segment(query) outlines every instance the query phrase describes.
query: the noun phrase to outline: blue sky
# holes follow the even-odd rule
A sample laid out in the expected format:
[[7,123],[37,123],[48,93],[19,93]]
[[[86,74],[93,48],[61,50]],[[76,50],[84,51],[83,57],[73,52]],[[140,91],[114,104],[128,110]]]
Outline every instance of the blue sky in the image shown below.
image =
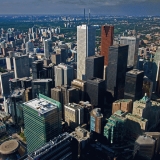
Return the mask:
[[91,13],[93,14],[122,15],[160,15],[160,0],[0,0],[0,14],[83,14],[83,8],[86,8],[86,10],[91,9]]

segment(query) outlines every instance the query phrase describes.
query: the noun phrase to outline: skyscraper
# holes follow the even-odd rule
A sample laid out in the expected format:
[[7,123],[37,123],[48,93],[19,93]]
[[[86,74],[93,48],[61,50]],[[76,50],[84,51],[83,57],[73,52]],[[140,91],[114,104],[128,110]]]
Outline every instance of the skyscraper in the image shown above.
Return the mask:
[[13,57],[14,70],[15,78],[19,78],[28,77],[30,76],[30,72],[29,61],[29,57],[26,55],[21,56]]
[[32,81],[32,97],[35,98],[36,98],[39,93],[43,94],[48,97],[51,97],[51,93],[52,83],[52,79],[36,79]]
[[123,99],[124,95],[125,77],[127,66],[128,49],[128,45],[112,45],[114,46],[110,46],[109,51],[109,55],[107,71],[107,89],[110,93],[111,92],[115,99]]
[[84,121],[84,109],[81,105],[74,103],[67,103],[69,104],[65,104],[64,107],[65,122],[67,122],[68,126],[72,128],[73,129],[74,129],[80,125],[82,125]]
[[33,44],[31,41],[27,41],[29,42],[26,42],[25,46],[26,44],[26,53],[31,52],[33,52],[34,45]]
[[71,85],[71,82],[74,78],[74,71],[73,66],[64,64],[62,63],[58,64],[60,65],[54,67],[55,73],[55,88],[56,86],[67,85]]
[[137,64],[138,52],[139,41],[140,40],[135,37],[121,37],[120,39],[120,43],[124,45],[129,45],[128,56],[127,66],[135,66],[136,68]]
[[143,94],[142,96],[143,81],[144,73],[143,71],[139,71],[139,70],[134,69],[126,73],[126,80],[125,84],[124,97],[127,99],[132,99],[133,101],[138,100],[141,98],[142,98]]
[[72,87],[75,88],[79,89],[80,99],[81,100],[85,101],[86,99],[86,81],[81,80],[77,79],[74,79],[71,83]]
[[87,91],[87,97],[90,102],[94,107],[98,107],[102,108],[104,104],[104,100],[105,88],[105,81],[103,79],[95,78],[90,78],[92,79],[88,79],[87,82],[87,88],[86,93]]
[[86,58],[86,80],[90,79],[88,78],[92,78],[94,77],[103,79],[104,63],[104,56],[94,55],[96,56],[91,56]]
[[91,56],[95,54],[95,28],[89,25],[83,25],[81,26],[77,26],[77,78],[83,80],[87,79],[85,77],[85,67],[86,69],[85,61],[86,57]]
[[14,72],[12,71],[10,72],[0,73],[0,91],[2,96],[7,97],[10,95],[9,80],[14,78]]
[[100,108],[96,108],[92,110],[90,114],[90,131],[93,131],[99,134],[101,134],[102,133],[102,129],[103,115],[101,112],[101,109]]
[[109,47],[113,45],[113,38],[114,30],[114,26],[110,26],[104,25],[101,27],[101,50],[100,55],[103,55],[104,57],[104,65],[108,65],[108,59],[109,51]]
[[32,152],[43,145],[47,142],[54,138],[54,137],[59,135],[61,132],[61,104],[58,102],[43,95],[39,94],[39,98],[33,99],[30,101],[24,103],[23,106],[24,119],[25,129],[25,135],[27,142],[27,147],[28,153],[31,153]]
[[64,105],[70,103],[78,103],[79,101],[79,90],[77,88],[64,86],[58,87],[60,86],[56,87],[52,89],[51,90],[51,98],[52,98],[58,101],[62,104],[62,118],[64,118]]
[[44,55],[46,59],[47,57],[47,60],[50,56],[50,52],[52,52],[52,40],[48,39],[44,41]]
[[43,61],[39,60],[35,61],[32,63],[32,77],[33,79],[37,79],[40,78],[39,75],[39,70],[40,72],[43,68]]

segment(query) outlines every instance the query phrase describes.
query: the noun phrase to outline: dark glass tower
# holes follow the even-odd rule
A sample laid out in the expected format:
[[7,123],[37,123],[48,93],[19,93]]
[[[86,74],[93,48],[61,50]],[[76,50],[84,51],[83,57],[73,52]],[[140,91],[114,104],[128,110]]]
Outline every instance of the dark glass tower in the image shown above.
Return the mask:
[[109,51],[109,55],[107,71],[107,90],[112,93],[113,97],[114,95],[115,100],[118,99],[123,99],[124,97],[124,91],[125,81],[125,77],[127,66],[128,49],[128,45],[112,45],[114,46],[110,46]]
[[37,79],[40,78],[39,75],[39,70],[40,72],[43,68],[43,61],[38,60],[38,61],[33,62],[32,65],[32,75],[33,79]]
[[35,79],[37,80],[33,80],[32,83],[32,98],[36,98],[39,93],[40,93],[46,96],[51,97],[51,93],[52,83],[52,79]]
[[133,101],[141,99],[143,95],[142,95],[143,79],[144,75],[144,71],[141,71],[139,70],[134,69],[126,73],[126,78],[125,87],[124,98],[128,99],[132,99]]
[[90,78],[92,79],[88,79],[87,82],[87,91],[86,89],[87,94],[87,98],[94,107],[98,107],[102,108],[104,104],[104,100],[105,88],[105,81],[101,79],[97,78]]
[[93,78],[94,77],[103,79],[104,63],[104,56],[96,55],[95,56],[91,56],[86,58],[86,69],[85,67],[86,71],[86,80],[90,78]]

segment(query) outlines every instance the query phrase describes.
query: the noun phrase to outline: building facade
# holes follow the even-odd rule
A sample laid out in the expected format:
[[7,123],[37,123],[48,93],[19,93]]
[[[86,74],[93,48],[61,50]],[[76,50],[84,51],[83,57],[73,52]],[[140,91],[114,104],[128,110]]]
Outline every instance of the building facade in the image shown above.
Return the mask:
[[23,55],[21,56],[13,57],[13,61],[14,67],[15,78],[17,78],[30,77],[30,72],[29,61],[29,57],[27,55]]
[[52,79],[36,79],[32,81],[32,98],[36,98],[39,93],[44,94],[46,96],[51,97],[51,93],[52,83]]
[[87,80],[94,77],[103,79],[104,62],[104,56],[94,55],[96,56],[91,56],[86,58],[86,63],[85,61],[86,65],[86,72],[85,70],[86,74],[86,80]]
[[108,91],[111,92],[115,100],[119,99],[123,99],[124,97],[124,91],[125,81],[125,77],[127,66],[128,49],[128,45],[114,45],[109,48],[109,55],[107,71],[107,86],[106,86]]
[[86,79],[85,76],[85,71],[86,67],[85,62],[85,58],[89,56],[95,55],[95,28],[89,25],[83,25],[81,26],[77,26],[77,78],[81,80],[85,80]]
[[88,79],[87,82],[87,89],[86,91],[87,95],[87,99],[94,107],[98,107],[103,109],[104,102],[105,86],[105,81],[103,79],[95,78],[90,78],[92,79]]
[[138,52],[139,43],[139,39],[135,37],[121,37],[120,39],[120,43],[124,45],[129,45],[128,55],[127,66],[135,66],[136,68],[137,64]]
[[142,94],[143,82],[144,72],[136,69],[134,69],[126,73],[125,89],[124,92],[124,98],[128,99],[132,99],[133,101],[141,99],[143,95]]
[[114,26],[102,25],[101,30],[101,50],[100,55],[103,55],[104,57],[104,65],[108,65],[108,59],[109,51],[109,47],[113,45],[114,28]]
[[54,159],[58,159],[69,160],[73,159],[72,142],[72,137],[66,132],[62,134],[61,134],[48,142],[43,145],[33,152],[28,155],[28,160],[45,159],[49,160]]
[[57,66],[54,66],[55,76],[55,87],[65,85],[69,85],[70,87],[71,83],[71,82],[74,78],[74,71],[73,66],[64,64],[65,63],[61,63]]
[[24,121],[25,127],[25,135],[27,142],[27,149],[29,154],[31,153],[43,145],[47,142],[48,142],[52,139],[57,136],[61,133],[61,114],[62,116],[61,109],[61,104],[58,102],[54,100],[43,95],[39,94],[39,98],[33,99],[30,101],[24,103],[23,106]]

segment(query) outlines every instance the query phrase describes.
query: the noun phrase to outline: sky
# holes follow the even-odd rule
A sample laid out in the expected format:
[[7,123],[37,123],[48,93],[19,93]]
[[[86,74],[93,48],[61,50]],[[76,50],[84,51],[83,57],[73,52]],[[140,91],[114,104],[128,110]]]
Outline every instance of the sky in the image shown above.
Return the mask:
[[117,15],[160,15],[160,0],[0,0],[0,14],[54,14],[83,14],[83,9],[86,8],[86,14],[90,8],[91,14],[97,15],[96,14]]

